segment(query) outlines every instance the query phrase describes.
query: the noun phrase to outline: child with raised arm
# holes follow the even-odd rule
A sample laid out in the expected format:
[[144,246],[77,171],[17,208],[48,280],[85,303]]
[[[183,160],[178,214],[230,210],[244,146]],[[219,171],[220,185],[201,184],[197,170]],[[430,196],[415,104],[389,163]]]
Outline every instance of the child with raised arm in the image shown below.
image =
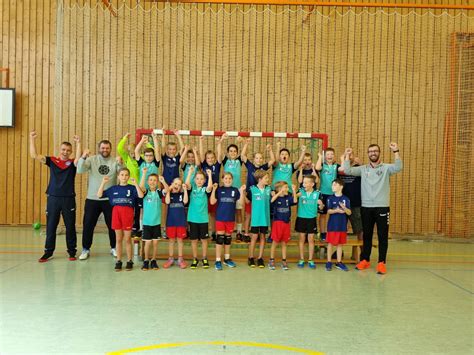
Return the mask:
[[299,187],[302,187],[303,180],[304,176],[312,175],[317,177],[317,173],[315,168],[315,164],[312,161],[312,155],[309,153],[304,153],[303,160],[302,164],[300,165],[296,174],[296,176],[298,183]]
[[259,238],[259,255],[257,261],[257,265],[260,269],[265,267],[263,256],[266,238],[270,224],[270,206],[271,188],[268,186],[270,181],[269,176],[269,172],[264,170],[257,170],[254,174],[257,184],[250,187],[250,188],[247,194],[249,200],[252,201],[254,207],[251,213],[251,225],[250,232],[251,240],[248,251],[248,265],[253,268],[256,267],[254,255],[256,243]]
[[[223,169],[225,173],[230,172],[233,177],[232,181],[232,186],[239,190],[242,185],[241,178],[241,171],[243,163],[239,154],[239,147],[235,144],[230,144],[227,148],[227,155],[223,157],[222,161]],[[236,240],[241,241],[242,239],[242,214],[243,204],[238,199],[236,207],[237,211],[236,212]],[[241,142],[243,137],[237,137],[237,142]],[[227,134],[223,134],[223,140],[228,138]],[[245,202],[245,199],[241,200]]]
[[179,178],[175,178],[170,187],[165,190],[165,202],[168,206],[168,211],[166,223],[166,233],[169,239],[169,257],[167,262],[162,266],[167,269],[175,263],[174,256],[174,247],[176,239],[178,243],[178,265],[181,269],[185,269],[188,266],[183,257],[183,248],[184,244],[182,240],[186,238],[186,217],[185,206],[188,202],[188,196],[187,189],[183,187],[183,183]]
[[[201,171],[194,172],[194,167],[190,167],[185,184],[188,191],[190,202],[188,210],[188,222],[190,230],[190,235],[193,257],[193,261],[190,267],[192,269],[196,269],[199,263],[198,256],[198,241],[201,241],[202,247],[202,265],[205,269],[209,268],[209,264],[207,256],[209,232],[208,224],[209,220],[208,211],[208,195],[212,190],[212,173],[209,169],[206,171],[207,177],[207,186],[205,186],[206,177],[204,173]],[[191,183],[191,176],[194,176],[194,181]]]
[[296,218],[295,229],[299,234],[299,247],[300,259],[297,265],[299,268],[303,268],[305,264],[304,253],[304,246],[306,235],[308,236],[308,246],[309,250],[308,265],[311,269],[315,269],[316,265],[313,260],[315,243],[314,242],[314,236],[317,231],[317,222],[318,207],[321,211],[323,204],[321,200],[321,195],[319,191],[315,190],[315,185],[316,177],[311,175],[303,177],[303,186],[299,191],[297,195],[298,199],[297,220]]
[[287,244],[290,239],[291,235],[290,220],[291,222],[291,207],[297,204],[297,190],[295,185],[292,185],[292,195],[289,195],[289,188],[287,182],[281,181],[275,185],[275,190],[271,199],[271,207],[273,211],[272,234],[272,243],[271,247],[270,260],[268,265],[270,270],[275,270],[275,253],[276,249],[281,243],[282,257],[282,262],[281,266],[284,271],[289,269],[286,259]]
[[[147,135],[143,135],[140,141],[135,148],[134,155],[139,171],[139,181],[141,181],[144,175],[145,188],[148,188],[148,177],[152,174],[159,175],[160,152],[158,141],[158,136],[152,132],[152,136],[154,144],[154,148],[149,147],[149,139]],[[143,207],[143,200],[138,198],[135,209],[134,224],[132,235],[141,236],[142,234],[141,218],[141,211]],[[143,158],[141,152],[143,147],[145,147],[143,153]],[[146,168],[146,174],[144,172]]]
[[343,271],[349,271],[346,265],[342,263],[342,247],[347,241],[347,228],[348,216],[351,216],[350,202],[348,198],[342,194],[344,183],[341,179],[335,179],[332,184],[332,190],[335,194],[327,198],[327,209],[329,217],[327,229],[328,230],[327,234],[328,250],[327,256],[326,271],[331,271],[332,267],[332,262],[331,262],[333,246],[336,246],[337,262],[335,267]]
[[[179,168],[179,164],[181,156],[180,152],[183,152],[184,148],[184,144],[182,138],[179,134],[178,130],[173,131],[178,141],[179,145],[179,152],[176,142],[170,142],[166,143],[165,136],[165,130],[163,127],[162,131],[162,135],[161,146],[164,153],[161,158],[162,158],[163,173],[162,175],[168,185],[172,184],[174,179],[180,177]],[[165,204],[162,212],[162,226],[166,226],[165,222],[167,218],[167,211],[168,205]],[[168,236],[164,235],[163,237],[165,238]]]
[[245,198],[244,194],[246,186],[242,185],[239,190],[233,186],[233,177],[231,173],[227,172],[223,176],[223,186],[219,188],[217,183],[213,183],[213,188],[210,200],[211,204],[217,204],[218,206],[216,214],[216,228],[217,232],[216,243],[216,256],[215,269],[219,271],[222,270],[221,254],[224,245],[224,264],[231,268],[236,267],[230,256],[230,250],[232,238],[232,233],[234,229],[235,223],[236,205],[239,200],[242,204]]
[[299,158],[297,162],[293,164],[290,161],[290,151],[286,148],[281,148],[281,142],[277,142],[277,149],[279,156],[279,160],[273,164],[273,170],[272,189],[275,190],[275,184],[280,181],[285,181],[289,186],[293,186],[292,179],[292,175],[298,168],[302,164],[304,156],[306,150],[306,146],[301,146],[301,153]]
[[[247,138],[242,149],[241,158],[245,165],[247,169],[247,178],[246,182],[247,190],[247,194],[249,193],[250,187],[256,185],[257,181],[254,175],[255,172],[260,169],[267,171],[272,166],[275,161],[275,157],[271,146],[269,143],[266,147],[266,150],[269,154],[270,158],[268,162],[269,163],[265,163],[263,153],[255,152],[253,162],[249,160],[247,156],[247,152],[248,146],[250,142],[250,138]],[[251,202],[247,200],[245,204],[244,234],[243,241],[248,243],[250,240],[249,231],[251,212]]]
[[[169,188],[162,176],[158,176],[156,173],[148,174],[148,168],[144,167],[142,170],[142,175],[140,183],[140,187],[144,193],[143,202],[143,233],[142,240],[144,244],[144,260],[142,270],[146,271],[150,269],[158,270],[157,257],[158,241],[161,236],[161,214],[162,200],[163,196],[162,192],[158,187],[158,182],[162,183],[165,189]],[[151,244],[153,247],[153,253],[150,259],[150,252]],[[147,181],[145,184],[145,178]]]
[[318,170],[320,177],[320,189],[322,196],[322,201],[325,207],[323,209],[320,213],[319,221],[320,225],[320,230],[321,240],[324,241],[326,240],[327,223],[327,215],[326,217],[327,209],[327,198],[332,195],[332,182],[337,178],[338,172],[344,171],[343,170],[340,165],[336,163],[335,152],[333,148],[327,148],[324,153],[324,163],[323,160],[323,155],[320,153],[318,153],[318,160],[315,166],[317,172]]
[[[212,175],[212,179],[213,183],[219,183],[220,179],[222,148],[222,143],[224,136],[217,138],[217,156],[214,151],[210,150],[204,151],[203,144],[204,138],[202,135],[199,139],[199,156],[201,160],[201,167],[203,171],[211,170]],[[215,217],[217,205],[213,205],[209,203],[208,205],[209,223],[210,230],[212,238],[212,241],[216,241]],[[207,177],[206,179],[205,185],[207,185]]]
[[[180,159],[180,165],[183,171],[183,181],[186,181],[188,175],[191,174],[191,178],[190,181],[194,181],[195,174],[197,173],[198,169],[201,165],[196,146],[192,148],[186,144],[183,153]],[[192,167],[192,173],[191,169]]]
[[[131,234],[134,216],[134,208],[137,198],[143,198],[143,193],[136,180],[130,177],[130,171],[126,168],[119,169],[118,178],[119,184],[111,187],[104,191],[105,186],[109,181],[109,177],[105,175],[97,193],[97,198],[107,197],[112,207],[112,228],[115,232],[116,236],[116,248],[117,258],[115,266],[115,271],[122,271],[122,255],[123,239],[125,243],[127,258],[126,270],[129,271],[133,269]],[[128,184],[129,179],[133,185]]]

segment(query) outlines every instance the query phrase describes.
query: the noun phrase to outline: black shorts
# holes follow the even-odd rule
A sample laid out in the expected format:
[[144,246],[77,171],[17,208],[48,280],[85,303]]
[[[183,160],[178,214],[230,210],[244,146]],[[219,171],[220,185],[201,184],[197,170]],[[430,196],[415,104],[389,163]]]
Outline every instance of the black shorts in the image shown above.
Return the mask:
[[198,223],[188,222],[190,232],[189,239],[191,240],[195,240],[208,239],[209,237],[209,230],[208,223]]
[[142,240],[144,241],[157,240],[162,237],[161,236],[161,225],[151,226],[144,225],[143,227]]
[[323,205],[324,203],[324,208],[321,210],[319,210],[319,214],[325,215],[326,213],[327,215],[327,203],[328,197],[333,196],[331,195],[321,194],[321,198]]
[[295,225],[295,231],[301,233],[313,234],[317,233],[317,222],[316,218],[307,218],[297,217]]
[[253,225],[250,229],[250,233],[253,234],[268,234],[268,227],[266,226],[259,226],[255,227]]
[[135,201],[135,208],[137,208],[142,209],[143,207],[143,198],[137,198]]

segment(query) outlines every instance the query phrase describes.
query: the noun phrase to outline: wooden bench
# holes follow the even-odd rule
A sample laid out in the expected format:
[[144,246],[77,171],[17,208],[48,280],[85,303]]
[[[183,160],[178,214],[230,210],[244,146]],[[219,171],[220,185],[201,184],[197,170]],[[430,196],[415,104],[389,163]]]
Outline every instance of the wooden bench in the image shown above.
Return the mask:
[[[346,251],[343,259],[344,263],[353,264],[357,263],[360,258],[360,249],[362,246],[362,241],[350,238],[345,245]],[[237,242],[233,240],[232,245],[232,258],[236,261],[243,262],[247,262],[247,257],[248,243],[242,242]],[[296,262],[299,260],[298,253],[298,241],[294,235],[293,239],[288,242],[287,257],[288,262]],[[191,242],[188,238],[184,240],[185,247],[184,254],[184,258],[188,260],[193,258],[190,249]],[[135,257],[140,253],[141,237],[133,237],[134,249]],[[168,258],[167,247],[159,246],[158,258],[165,260]],[[314,261],[318,263],[324,263],[327,261],[325,255],[321,259],[321,254],[316,250]],[[315,247],[326,249],[328,244],[319,240],[315,240]],[[209,246],[209,254],[210,260],[213,260],[214,242],[210,241]],[[268,244],[265,250],[265,255],[268,260],[270,251],[270,247]],[[354,259],[351,259],[351,255],[347,251],[347,247],[351,247]],[[280,260],[281,256],[280,247],[277,250],[277,260]],[[168,243],[167,239],[161,239],[157,242],[160,244]],[[305,253],[307,253],[307,247],[305,244]],[[166,254],[162,252],[166,250]],[[243,254],[242,251],[246,251]]]

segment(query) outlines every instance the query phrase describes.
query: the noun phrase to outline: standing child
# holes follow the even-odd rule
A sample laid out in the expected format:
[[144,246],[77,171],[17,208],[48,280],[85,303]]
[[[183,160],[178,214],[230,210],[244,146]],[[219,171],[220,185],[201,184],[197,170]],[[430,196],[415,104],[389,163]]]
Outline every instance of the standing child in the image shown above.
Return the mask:
[[[253,162],[248,159],[247,154],[247,149],[250,142],[250,138],[246,138],[242,151],[241,157],[247,169],[247,178],[246,182],[247,190],[247,195],[250,191],[250,187],[256,185],[257,181],[254,175],[255,172],[260,169],[267,171],[273,165],[275,161],[275,157],[271,146],[269,143],[266,147],[266,150],[269,154],[270,158],[267,164],[264,161],[264,155],[258,152],[254,154]],[[246,201],[245,206],[244,232],[243,241],[248,243],[250,240],[249,231],[251,212],[251,206],[252,206],[250,201]]]
[[[157,257],[158,241],[161,236],[161,208],[163,195],[161,190],[158,187],[159,180],[167,190],[168,186],[161,175],[160,178],[156,173],[148,174],[148,168],[144,167],[142,170],[142,176],[140,184],[140,188],[144,191],[143,204],[143,234],[142,238],[144,245],[144,260],[142,270],[146,271],[150,269],[156,270],[159,269],[157,262]],[[150,261],[150,248],[153,244],[153,253]],[[145,182],[146,176],[148,176],[146,185]]]
[[315,185],[316,177],[311,175],[303,177],[303,186],[297,195],[298,199],[298,204],[297,217],[295,225],[295,229],[299,234],[299,247],[300,259],[297,265],[299,268],[303,268],[305,264],[304,255],[304,246],[306,235],[307,233],[309,252],[308,265],[311,269],[315,269],[316,265],[313,259],[315,242],[314,244],[314,236],[317,231],[317,219],[318,209],[323,209],[323,204],[320,198],[320,192],[315,190]]
[[248,194],[248,198],[253,204],[253,208],[251,214],[251,226],[250,231],[251,241],[249,247],[248,265],[252,268],[256,266],[255,263],[254,255],[257,239],[260,238],[259,247],[259,255],[257,261],[257,265],[260,269],[265,267],[263,257],[264,249],[266,240],[265,240],[270,224],[270,206],[271,188],[268,186],[269,182],[269,175],[268,171],[262,170],[257,170],[254,174],[257,184],[250,187]]
[[[184,151],[180,159],[180,164],[183,171],[183,181],[186,181],[188,175],[191,174],[191,178],[190,181],[194,181],[195,174],[196,174],[201,164],[198,155],[197,151],[197,147],[193,147],[193,150],[189,145],[185,145]],[[192,171],[189,169],[193,168]]]
[[296,175],[299,186],[300,187],[302,187],[303,180],[304,176],[310,175],[317,176],[317,173],[315,169],[315,165],[312,161],[312,157],[310,153],[304,153],[303,159],[303,163],[300,165]]
[[218,206],[216,214],[216,228],[217,232],[216,243],[216,259],[215,266],[216,270],[222,270],[221,253],[222,255],[222,247],[224,244],[224,264],[232,268],[237,266],[230,257],[230,249],[232,237],[232,233],[234,229],[235,223],[236,206],[238,202],[243,203],[244,197],[245,185],[241,186],[240,190],[233,186],[233,177],[231,173],[227,172],[223,176],[223,187],[218,187],[218,183],[214,183],[210,201],[213,205],[217,203]]
[[324,154],[324,163],[323,160],[323,155],[320,153],[318,153],[318,160],[315,166],[320,175],[320,189],[322,196],[322,201],[325,207],[320,213],[319,221],[320,225],[321,240],[326,241],[327,219],[326,215],[327,211],[327,198],[332,195],[332,183],[337,177],[338,171],[343,171],[340,165],[336,163],[335,158],[335,152],[333,148],[327,148]]
[[168,211],[166,223],[166,233],[169,239],[169,257],[167,262],[162,266],[167,269],[175,263],[174,256],[174,245],[177,238],[178,241],[178,265],[181,269],[185,269],[187,265],[183,257],[183,241],[186,237],[186,217],[185,206],[188,202],[188,198],[187,189],[183,188],[183,183],[179,178],[175,178],[170,187],[165,190],[165,202],[168,206]]
[[[194,167],[191,167],[185,183],[188,190],[190,190],[189,194],[190,202],[188,210],[188,222],[190,230],[190,238],[192,247],[193,261],[191,265],[191,269],[196,269],[199,263],[197,249],[199,239],[202,245],[202,265],[205,269],[209,268],[209,264],[207,256],[209,232],[208,199],[208,195],[212,190],[212,174],[211,170],[207,170],[207,186],[204,185],[206,178],[205,174],[201,171],[194,172]],[[194,180],[191,184],[191,176],[195,176]]]
[[[125,240],[127,259],[126,270],[129,271],[133,268],[132,254],[131,233],[133,225],[134,215],[134,208],[137,198],[143,198],[143,193],[136,180],[130,177],[130,171],[126,168],[119,169],[118,178],[119,184],[111,187],[104,191],[105,186],[109,181],[109,177],[105,175],[96,195],[99,198],[107,197],[112,207],[112,228],[115,232],[116,236],[116,246],[117,260],[115,266],[116,271],[122,271],[122,241]],[[129,179],[133,186],[128,183]]]
[[337,259],[336,268],[344,271],[348,271],[347,266],[342,263],[342,247],[347,241],[347,216],[351,216],[350,202],[348,198],[342,194],[344,183],[341,179],[336,179],[332,184],[332,190],[335,194],[327,198],[327,208],[329,216],[327,237],[328,247],[326,270],[331,272],[332,266],[331,258],[332,256],[332,247],[336,245],[337,251]]
[[[235,144],[230,144],[227,148],[227,155],[223,157],[222,163],[224,172],[227,173],[227,172],[231,173],[233,178],[232,186],[239,190],[242,185],[241,178],[241,172],[243,163],[239,154],[239,147]],[[236,236],[236,240],[242,241],[242,214],[243,204],[239,198],[236,207],[236,229],[237,231]],[[223,140],[228,138],[227,134],[223,134]],[[237,142],[243,141],[241,137],[238,137]],[[243,203],[246,199],[242,199]]]
[[296,171],[303,161],[304,155],[306,149],[305,145],[301,146],[301,154],[299,159],[296,163],[292,164],[290,161],[290,151],[286,148],[281,148],[281,142],[277,142],[277,150],[279,154],[279,161],[273,164],[273,170],[272,189],[274,190],[276,183],[280,181],[285,181],[290,187],[292,184],[292,174]]
[[[170,142],[166,143],[165,138],[165,129],[163,129],[162,140],[161,142],[162,150],[166,152],[162,155],[163,176],[167,184],[171,185],[175,179],[180,177],[179,168],[179,164],[181,156],[180,152],[184,151],[184,144],[178,130],[173,131],[178,141],[180,147],[178,153],[178,148],[175,142]],[[167,211],[168,205],[165,205],[162,212],[162,222],[167,221]],[[166,223],[162,223],[162,226],[166,226]]]
[[297,203],[296,186],[292,184],[292,196],[289,195],[289,188],[287,182],[281,181],[275,185],[276,193],[274,192],[271,200],[273,213],[272,232],[272,242],[269,266],[271,270],[275,270],[275,263],[274,259],[277,246],[281,243],[282,249],[282,267],[284,271],[289,269],[286,259],[287,244],[290,239],[291,233],[290,229],[291,213],[291,206],[296,205]]
[[[212,175],[212,179],[213,183],[219,183],[220,179],[220,175],[222,150],[222,143],[224,136],[217,139],[217,157],[213,150],[207,150],[204,154],[203,142],[204,138],[202,135],[199,140],[199,155],[201,159],[201,167],[203,171],[211,170]],[[217,204],[213,205],[209,203],[208,205],[209,223],[212,239],[215,243],[216,239],[215,219]],[[207,180],[204,184],[207,185]]]

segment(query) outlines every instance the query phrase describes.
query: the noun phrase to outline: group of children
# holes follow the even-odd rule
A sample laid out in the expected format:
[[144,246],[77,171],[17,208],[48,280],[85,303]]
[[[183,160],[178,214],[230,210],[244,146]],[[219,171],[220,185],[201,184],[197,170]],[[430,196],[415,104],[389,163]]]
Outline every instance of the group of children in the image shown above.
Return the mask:
[[[328,242],[328,260],[326,270],[332,270],[331,258],[333,245],[337,250],[337,268],[348,272],[347,268],[342,262],[342,247],[347,241],[347,218],[351,213],[350,200],[342,194],[344,182],[336,177],[342,168],[335,161],[333,148],[326,149],[324,159],[321,153],[315,165],[303,145],[298,162],[290,163],[290,151],[277,143],[278,161],[270,144],[266,146],[270,161],[266,162],[263,153],[254,153],[252,162],[247,156],[250,139],[237,138],[237,143],[243,143],[241,155],[237,144],[229,144],[224,155],[221,143],[229,137],[225,134],[217,139],[217,152],[203,149],[203,136],[199,141],[199,147],[191,148],[183,143],[181,136],[175,131],[179,147],[173,142],[166,142],[163,134],[161,147],[166,152],[161,156],[158,135],[152,134],[153,146],[148,141],[148,136],[144,136],[136,147],[128,145],[128,153],[125,148],[129,135],[125,136],[119,144],[119,151],[125,166],[118,173],[118,184],[104,191],[104,187],[109,179],[105,178],[97,193],[98,197],[108,197],[113,209],[112,225],[117,237],[117,255],[115,271],[122,270],[122,244],[124,240],[127,259],[126,270],[132,270],[132,229],[137,233],[141,229],[144,254],[142,270],[158,269],[157,256],[158,241],[162,236],[162,225],[169,244],[169,257],[162,267],[169,268],[176,263],[182,270],[188,266],[183,257],[183,239],[187,238],[191,240],[193,260],[190,267],[194,269],[201,264],[203,268],[209,268],[208,243],[210,236],[215,243],[215,270],[222,270],[224,265],[231,268],[236,266],[231,257],[232,234],[236,228],[238,241],[248,242],[248,266],[265,268],[263,254],[269,232],[272,242],[268,268],[274,270],[276,249],[281,245],[281,269],[288,270],[286,253],[291,234],[291,207],[297,205],[295,229],[299,234],[299,256],[298,267],[317,268],[313,258],[318,216],[320,223],[321,238]],[[246,184],[242,184],[241,177],[243,164],[247,171]],[[296,171],[299,186],[292,185],[292,177]],[[202,258],[198,259],[198,241],[202,245]],[[308,241],[308,258],[305,259],[305,245]],[[176,242],[178,246],[178,260],[174,256]],[[258,258],[254,254],[259,243]],[[161,162],[162,174],[158,174]]]

